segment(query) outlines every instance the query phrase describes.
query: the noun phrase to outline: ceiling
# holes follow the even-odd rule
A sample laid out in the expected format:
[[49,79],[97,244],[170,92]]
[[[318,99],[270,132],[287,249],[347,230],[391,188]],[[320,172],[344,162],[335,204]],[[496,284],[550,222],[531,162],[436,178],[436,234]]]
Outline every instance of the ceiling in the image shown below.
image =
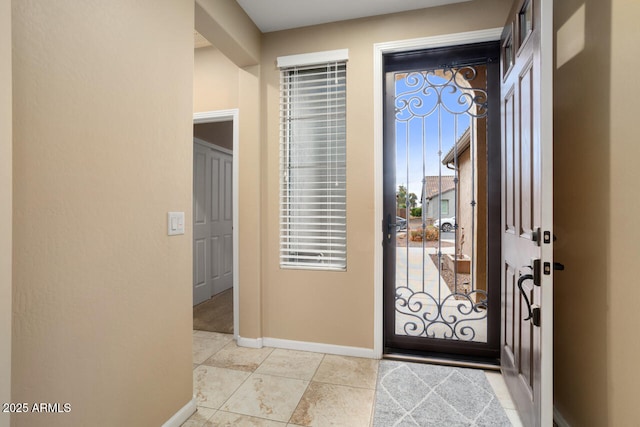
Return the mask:
[[307,26],[345,20],[387,14],[469,1],[471,0],[321,0],[236,0],[263,33]]

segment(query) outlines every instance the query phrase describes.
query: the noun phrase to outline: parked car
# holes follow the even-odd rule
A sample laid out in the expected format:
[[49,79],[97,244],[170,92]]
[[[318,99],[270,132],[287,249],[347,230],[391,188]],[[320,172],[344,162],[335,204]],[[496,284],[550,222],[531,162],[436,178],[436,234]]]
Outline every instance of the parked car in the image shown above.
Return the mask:
[[439,219],[434,221],[433,225],[437,228],[444,232],[448,232],[453,230],[454,229],[456,224],[456,220],[455,215],[454,217],[444,218]]
[[397,216],[396,217],[396,231],[406,231],[407,225],[407,220],[404,218]]

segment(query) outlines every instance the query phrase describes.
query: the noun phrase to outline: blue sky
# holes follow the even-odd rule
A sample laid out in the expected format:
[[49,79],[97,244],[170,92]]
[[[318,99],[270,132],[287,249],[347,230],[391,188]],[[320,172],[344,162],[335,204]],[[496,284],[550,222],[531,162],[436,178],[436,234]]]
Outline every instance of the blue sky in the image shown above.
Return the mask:
[[[406,107],[395,116],[401,120],[396,119],[396,188],[400,185],[407,186],[409,191],[414,193],[420,197],[423,175],[438,175],[440,170],[443,175],[453,175],[453,171],[440,164],[439,147],[438,141],[441,136],[441,144],[442,158],[453,147],[455,140],[461,136],[470,124],[470,117],[466,114],[452,114],[441,106],[437,107],[438,97],[435,89],[431,89],[425,94],[422,90],[412,96],[412,114]],[[457,112],[462,111],[457,102],[461,92],[451,93],[450,89],[441,90],[442,99],[445,104]],[[412,90],[407,83],[407,79],[397,79],[396,84],[396,99],[404,99]],[[446,82],[443,78],[430,74],[429,81],[436,84],[442,84]],[[422,108],[416,104],[421,101]]]

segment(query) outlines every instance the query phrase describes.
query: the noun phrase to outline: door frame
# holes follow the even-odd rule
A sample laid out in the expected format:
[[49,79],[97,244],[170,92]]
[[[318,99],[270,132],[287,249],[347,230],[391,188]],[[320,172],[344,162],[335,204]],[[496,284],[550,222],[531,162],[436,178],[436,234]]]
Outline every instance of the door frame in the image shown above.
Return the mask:
[[[540,28],[540,62],[541,82],[540,89],[541,115],[540,119],[541,127],[540,131],[541,147],[541,163],[543,168],[553,164],[553,87],[554,55],[553,0],[540,0],[541,7]],[[546,329],[552,333],[541,333],[541,347],[545,349],[541,361],[541,395],[543,396],[541,404],[541,418],[544,423],[554,420],[553,388],[554,377],[553,364],[553,355],[554,351],[553,342],[553,326]],[[553,282],[553,268],[550,275],[543,274],[542,284],[547,290],[543,293],[541,303],[546,309],[542,311],[541,322],[546,322],[547,325],[553,325],[553,296],[554,291]],[[553,174],[543,174],[542,185],[542,205],[553,207]],[[542,209],[541,218],[541,224],[546,225],[553,237],[553,209]],[[542,244],[541,258],[553,261],[553,244]]]
[[[479,203],[475,210],[479,216],[473,220],[482,235],[473,234],[473,227],[467,227],[472,233],[471,244],[477,243],[478,250],[485,250],[486,259],[474,258],[473,264],[477,261],[485,267],[485,276],[475,289],[486,291],[486,294],[476,294],[476,300],[471,299],[464,302],[474,304],[473,315],[481,317],[478,307],[489,307],[482,318],[484,329],[479,322],[465,322],[448,324],[449,316],[439,310],[449,305],[435,295],[422,289],[437,300],[438,310],[437,319],[430,319],[423,325],[418,321],[420,330],[424,326],[425,330],[436,324],[443,323],[450,327],[446,332],[454,334],[464,332],[468,327],[476,333],[483,329],[486,334],[486,340],[464,339],[442,339],[398,333],[398,311],[403,311],[391,300],[397,288],[411,285],[396,283],[397,259],[404,251],[388,239],[383,246],[385,259],[383,283],[384,330],[383,337],[384,341],[383,346],[386,352],[393,357],[404,357],[408,354],[415,355],[420,354],[423,359],[446,357],[452,363],[487,367],[497,370],[499,363],[501,330],[500,323],[501,290],[500,285],[501,231],[500,221],[501,203],[501,184],[500,173],[501,169],[500,122],[500,43],[496,41],[477,43],[467,43],[450,47],[431,48],[427,50],[412,50],[411,53],[389,54],[384,57],[385,85],[385,137],[384,146],[383,161],[386,167],[383,193],[386,218],[393,217],[396,211],[396,194],[399,177],[404,178],[405,169],[397,170],[396,160],[401,161],[402,157],[396,158],[396,145],[401,146],[409,141],[388,141],[394,138],[396,125],[407,120],[407,116],[400,120],[394,116],[394,104],[397,97],[395,79],[397,73],[423,73],[442,68],[445,78],[450,77],[447,64],[457,64],[453,69],[467,70],[467,66],[483,75],[483,78],[469,77],[469,88],[486,90],[483,100],[472,103],[480,110],[476,113],[484,118],[476,120],[472,118],[471,105],[465,105],[470,109],[458,116],[469,117],[469,130],[480,132],[481,126],[485,126],[484,138],[479,137],[478,145],[482,139],[487,145],[483,149],[478,147],[478,158],[474,153],[469,160],[474,164],[472,174],[476,174],[483,163],[487,169],[473,186],[477,196],[474,200]],[[422,120],[424,126],[427,119],[417,112],[413,117],[410,107],[408,112],[402,109],[413,118]],[[462,312],[459,305],[455,314],[462,316],[461,320],[471,313]],[[463,87],[463,82],[450,86],[448,81],[446,88]],[[410,85],[409,93],[416,97],[416,88]],[[425,86],[432,88],[430,80],[421,87],[426,94]],[[435,92],[449,92],[438,85]],[[428,156],[434,153],[426,154],[423,144],[421,157]],[[405,303],[411,305],[411,299],[407,293]],[[446,106],[444,100],[440,99],[436,104]],[[407,128],[407,140],[412,139],[408,135],[412,132]],[[441,147],[445,154],[449,148]],[[464,181],[461,174],[459,186]],[[472,257],[477,255],[474,247]],[[428,258],[422,262],[432,263]],[[422,135],[422,144],[427,136]],[[428,313],[417,312],[413,315],[424,314]],[[461,124],[459,129],[464,129],[465,125]],[[473,282],[481,279],[477,276]],[[404,319],[411,324],[416,320],[411,321]],[[417,150],[414,155],[420,156]],[[411,105],[412,98],[407,101]],[[438,113],[431,117],[439,117]],[[471,148],[472,153],[477,150]],[[430,174],[438,173],[426,171]],[[485,182],[479,187],[481,181]]]
[[383,130],[384,120],[383,95],[384,74],[383,65],[383,55],[387,54],[413,50],[455,46],[464,44],[499,41],[503,27],[489,29],[389,42],[377,43],[373,45],[374,97],[374,220],[374,228],[373,233],[375,245],[374,250],[374,346],[373,350],[375,357],[382,358],[384,342],[383,329],[383,267],[384,263],[383,256],[383,206],[383,146],[384,134]]
[[229,109],[227,110],[218,110],[193,113],[193,125],[197,124],[219,122],[231,121],[233,129],[232,169],[232,218],[233,274],[233,309],[234,339],[237,341],[239,334],[239,245],[239,214],[238,210],[239,204],[238,192],[239,184],[239,109]]

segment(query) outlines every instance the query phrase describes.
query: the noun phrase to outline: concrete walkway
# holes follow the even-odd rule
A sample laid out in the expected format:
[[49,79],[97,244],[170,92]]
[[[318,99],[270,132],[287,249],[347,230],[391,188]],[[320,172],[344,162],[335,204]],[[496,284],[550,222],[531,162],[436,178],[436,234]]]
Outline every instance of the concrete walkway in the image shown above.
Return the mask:
[[[440,277],[438,269],[429,255],[438,253],[438,248],[425,248],[425,249],[413,247],[403,247],[396,250],[396,287],[407,286],[414,292],[425,292],[435,296],[439,296],[440,301],[452,293],[444,281]],[[442,254],[454,254],[454,247],[442,247]]]
[[[438,248],[401,247],[396,250],[396,288],[399,296],[396,300],[396,334],[400,335],[421,336],[434,336],[438,338],[470,340],[477,342],[486,342],[486,310],[474,311],[470,302],[463,300],[456,300],[453,296],[447,285],[440,276],[439,271],[429,255],[437,253]],[[441,247],[442,254],[454,254],[454,247]],[[437,306],[441,307],[440,313]]]

